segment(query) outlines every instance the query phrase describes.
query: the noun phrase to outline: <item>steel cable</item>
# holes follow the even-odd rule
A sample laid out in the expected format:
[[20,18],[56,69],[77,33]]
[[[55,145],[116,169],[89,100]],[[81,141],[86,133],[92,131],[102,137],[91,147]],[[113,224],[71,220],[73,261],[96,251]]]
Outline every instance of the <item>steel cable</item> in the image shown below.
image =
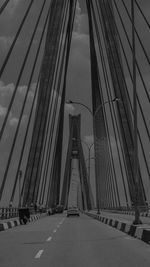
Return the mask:
[[[53,80],[53,91],[51,97],[51,102],[50,107],[48,113],[49,113],[48,118],[48,122],[46,128],[43,148],[41,154],[42,152],[41,162],[39,168],[40,168],[38,171],[40,176],[42,176],[42,169],[44,169],[43,180],[40,197],[39,196],[40,202],[41,203],[43,203],[43,191],[46,185],[47,169],[48,160],[49,156],[48,156],[51,151],[51,148],[49,144],[50,142],[48,139],[50,140],[50,136],[54,135],[53,134],[54,129],[54,125],[53,120],[51,123],[51,115],[52,117],[55,116],[51,114],[55,113],[56,115],[56,109],[54,112],[54,110],[52,111],[53,106],[54,102],[55,94],[55,88],[57,81],[58,71],[61,54],[61,52],[63,41],[63,36],[65,29],[65,18],[67,14],[67,7],[68,3],[66,2],[65,12],[63,16],[63,21],[61,30],[62,34],[61,36],[59,49],[57,65],[56,66],[55,76]],[[45,163],[44,162],[45,153],[47,154],[46,158]],[[49,126],[50,128],[50,134],[49,131]],[[45,167],[42,165],[45,164]],[[48,141],[48,145],[47,142],[47,140]],[[47,151],[47,152],[44,151],[48,150]],[[46,147],[47,145],[47,149]],[[56,102],[56,99],[55,100]]]
[[[18,165],[17,169],[16,176],[14,184],[10,201],[14,202],[13,201],[14,197],[17,183],[18,177],[18,175],[22,161],[24,153],[25,146],[27,141],[27,137],[29,130],[31,119],[36,98],[38,90],[39,78],[40,78],[40,74],[39,72],[38,79],[36,87],[35,92],[31,109],[30,113],[26,130],[22,147],[21,151]],[[30,80],[28,85],[28,89],[30,87],[32,79],[34,72],[34,70],[36,66],[40,51],[43,40],[43,38],[45,33],[46,27],[48,21],[49,9],[48,11],[41,35],[38,47],[36,54],[34,63],[33,68],[31,74]]]
[[[132,48],[131,43],[128,36],[126,29],[124,25],[124,23],[121,16],[117,5],[115,1],[115,0],[114,1],[115,7],[122,25],[126,38],[128,42],[129,46],[131,50],[132,53]],[[149,102],[150,104],[150,96],[148,91],[144,80],[142,74],[138,63],[136,59],[136,65],[141,79],[145,92]]]
[[[122,50],[125,60],[127,67],[130,77],[131,81],[133,81],[132,75],[131,72],[129,65],[129,63],[126,55],[125,50],[123,46],[123,42],[122,42],[120,34],[116,23],[115,21],[115,26],[118,36]],[[145,153],[143,144],[141,136],[139,130],[138,131],[138,135],[142,151],[146,167],[148,174],[149,180],[150,178],[150,171],[148,165],[148,164]],[[139,98],[138,94],[137,96],[137,100],[139,105],[140,110],[144,123],[146,130],[149,140],[150,140],[150,135],[147,123],[146,122],[146,121]],[[132,113],[133,115],[133,108],[131,103],[131,99],[130,99],[128,90],[126,90]],[[109,3],[109,9],[111,13],[112,11]]]
[[[64,46],[66,47],[68,45],[67,50],[66,59],[65,68],[64,79],[64,83],[66,83],[67,68],[68,64],[69,56],[69,52],[68,52],[70,48],[71,38],[68,34],[70,34],[70,31],[71,33],[73,28],[73,24],[75,13],[75,9],[73,15],[73,19],[71,22],[71,17],[69,17],[67,29],[65,44]],[[50,179],[49,190],[50,190],[52,179],[52,174],[53,166],[51,169]],[[52,144],[52,135],[51,133],[51,138],[49,140],[49,152]],[[63,70],[63,63],[65,54],[64,52],[63,54],[63,58],[60,69]],[[53,123],[54,125],[56,114],[56,108],[54,114],[53,119]],[[47,168],[45,168],[46,171],[45,176],[47,176],[48,169],[48,165]],[[50,158],[50,153],[48,157],[48,163]],[[60,86],[60,81],[61,81],[59,77],[59,88]],[[63,90],[65,90],[64,85],[63,83]],[[60,76],[61,78],[62,72],[61,70]],[[71,26],[71,30],[69,30],[70,28]],[[68,15],[71,16],[71,15],[72,14]],[[58,105],[54,106],[57,107],[57,106]],[[58,97],[57,100],[58,102]],[[54,160],[53,163],[54,165]],[[63,51],[65,52],[65,50]],[[68,44],[67,43],[68,41]]]
[[[124,155],[122,145],[122,143],[120,139],[119,129],[117,123],[117,119],[115,115],[114,107],[111,108],[111,106],[109,103],[110,108],[113,127],[114,130],[115,140],[117,148],[119,159],[121,171],[123,184],[124,186],[124,190],[126,198],[126,202],[128,202],[126,191],[125,184],[125,180],[122,167],[121,160],[121,156],[119,150],[117,139],[117,134],[118,131],[118,135],[120,142],[122,151],[122,155]],[[108,95],[108,99],[112,99],[112,97],[111,95],[110,97],[108,92],[111,92],[108,75],[107,72],[106,64],[104,58],[104,53],[101,51],[103,51],[100,37],[98,37],[98,41],[99,45],[101,59],[103,67],[104,73],[104,78],[106,86],[107,93]],[[99,12],[99,17],[101,25],[101,26],[103,37],[104,39],[104,33],[102,25],[102,22],[100,17],[100,13]],[[124,158],[124,164],[126,172],[127,174],[126,164]],[[115,122],[112,115],[112,110],[113,108],[113,113],[115,117]],[[99,11],[98,4],[97,6],[97,10]],[[117,128],[117,131],[116,133],[115,124]],[[98,31],[97,29],[97,33],[98,35]],[[108,126],[107,129],[109,129]],[[97,28],[98,30],[98,25]],[[109,87],[109,91],[108,89]],[[111,145],[111,142],[110,143]]]
[[[46,0],[44,0],[41,11],[40,12],[31,38],[26,55],[24,59],[20,74],[15,88],[13,96],[9,105],[8,111],[6,117],[5,116],[5,121],[3,123],[1,135],[3,133],[6,122],[12,105],[18,88],[19,82],[21,78],[22,74],[23,73],[26,62],[29,55],[30,50],[34,37],[38,27],[41,16],[43,12],[44,7],[46,2]],[[18,123],[15,134],[14,138],[10,152],[7,163],[5,171],[0,190],[0,200],[1,200],[4,188],[6,181],[9,168],[10,163],[11,161],[12,155],[16,141],[17,136],[18,134],[19,128],[21,121],[22,116],[25,105],[26,104],[27,94],[26,94],[25,100],[23,104],[21,112]],[[27,92],[28,94],[28,92],[30,88],[28,87]]]
[[[125,79],[123,74],[123,78],[125,83],[125,86],[126,84]],[[111,33],[113,38],[114,38],[113,33]],[[121,64],[119,60],[120,68],[121,66]],[[116,71],[116,66],[115,68],[115,73]],[[121,71],[123,71],[122,68],[121,69]],[[126,86],[126,90],[127,90],[127,86]],[[118,57],[118,52],[117,55]],[[114,62],[114,57],[113,60]],[[132,171],[132,166],[131,169]],[[131,163],[131,162],[130,161],[130,163]],[[141,180],[141,182],[142,182],[142,181]],[[143,184],[142,185],[143,187]],[[143,192],[144,192],[144,191],[143,190]]]
[[146,23],[149,29],[150,29],[150,24],[147,19],[142,10],[138,2],[136,1],[138,0],[135,0],[135,2],[138,8],[144,19],[144,20]]
[[[43,136],[45,131],[45,127],[41,128],[43,124],[43,127],[46,123],[46,116],[44,116],[44,121],[43,119],[44,109],[42,109],[42,113],[40,116],[40,122],[38,117],[40,113],[39,113],[41,108],[39,108],[38,107],[37,111],[35,123],[37,123],[37,119],[39,122],[38,121],[39,126],[38,131],[35,142],[35,148],[33,158],[33,163],[30,175],[30,177],[28,177],[29,182],[28,187],[27,196],[28,196],[30,188],[31,180],[35,162],[35,158],[41,132],[41,130],[42,128],[42,136]],[[43,97],[41,95],[42,91],[40,92],[38,98],[40,102],[38,103],[40,107],[41,103],[45,103],[44,105],[46,104],[46,100],[47,102],[50,98],[52,93],[52,77],[54,79],[56,63],[58,54],[58,50],[53,56],[51,64],[55,64],[51,72],[51,68],[48,69],[48,82],[46,87],[48,88],[48,85],[51,89],[51,90],[47,90],[47,92],[45,95],[44,100]],[[50,16],[49,24],[52,23],[54,24],[50,26],[54,26],[56,22],[55,20],[54,22],[54,17],[56,10],[57,6],[57,2],[56,1],[53,7],[54,9],[52,15],[52,19]],[[28,165],[30,161],[30,157],[32,148],[32,144],[31,146],[28,159],[28,160],[25,177],[27,177]],[[51,40],[54,41],[54,37],[56,41],[56,39],[59,35],[60,37],[60,31],[58,36],[51,36]],[[32,141],[33,143],[34,141],[34,132],[33,130]],[[47,114],[49,106],[47,104],[46,113]],[[44,56],[43,59],[43,64],[42,64],[44,67],[44,58],[46,54]],[[43,81],[44,77],[42,77],[42,79],[40,83]],[[45,53],[46,53],[46,45],[45,47]],[[38,162],[40,159],[41,158],[38,158]],[[41,147],[40,149],[40,154],[41,152]],[[27,201],[27,199],[25,200],[24,198],[24,201]],[[32,197],[33,198],[34,198],[33,194]],[[47,37],[48,39],[48,34]],[[39,167],[39,164],[38,165]]]
[[0,15],[1,15],[3,11],[4,11],[7,6],[7,4],[8,4],[10,0],[6,0],[2,5],[0,8]]
[[[145,56],[149,65],[150,65],[150,59],[144,46],[139,35],[137,30],[134,24],[134,29],[137,37],[141,46]],[[132,19],[126,5],[124,1],[125,0],[121,0],[125,9],[127,14],[130,21],[131,23],[132,21]]]
[[9,115],[15,98],[18,87],[19,84],[25,67],[27,60],[28,59],[32,44],[34,40],[34,37],[38,27],[42,13],[46,2],[46,0],[44,0],[42,7],[42,8],[39,15],[38,14],[38,19],[37,21],[33,32],[32,35],[27,51],[22,64],[19,74],[15,87],[13,94],[8,107],[6,115],[4,119],[0,133],[0,141],[1,141],[3,133],[4,133],[5,128],[8,118]]
[[12,43],[10,47],[6,57],[4,61],[0,70],[0,80],[1,78],[3,73],[5,69],[6,65],[7,64],[12,52],[15,45],[22,29],[29,13],[31,9],[32,5],[34,1],[35,0],[31,0],[30,4],[29,5],[23,18],[19,27]]

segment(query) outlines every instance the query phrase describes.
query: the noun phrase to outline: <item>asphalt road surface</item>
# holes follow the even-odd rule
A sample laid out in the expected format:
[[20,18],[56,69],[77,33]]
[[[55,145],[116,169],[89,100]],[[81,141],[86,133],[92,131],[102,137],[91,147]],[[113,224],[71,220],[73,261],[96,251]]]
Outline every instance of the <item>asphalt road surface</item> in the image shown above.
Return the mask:
[[10,229],[0,233],[0,267],[114,267],[150,267],[150,246],[139,240],[133,238],[113,228],[91,218],[81,214],[80,217],[68,217],[64,214],[60,215],[55,215],[43,218],[35,222],[25,225]]

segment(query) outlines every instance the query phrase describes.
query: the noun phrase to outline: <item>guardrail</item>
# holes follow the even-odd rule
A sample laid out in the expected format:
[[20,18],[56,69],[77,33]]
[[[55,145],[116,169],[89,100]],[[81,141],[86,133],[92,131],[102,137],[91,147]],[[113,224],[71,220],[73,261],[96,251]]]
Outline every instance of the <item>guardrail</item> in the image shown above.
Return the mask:
[[2,207],[4,208],[0,208],[0,218],[1,220],[6,219],[17,217],[18,217],[18,208],[14,207],[9,208],[7,207]]
[[[126,207],[128,206],[122,206],[118,207],[103,207],[101,208],[100,206],[100,210],[106,210],[118,212],[117,211],[119,212],[122,211],[134,211],[135,210],[134,206]],[[150,207],[148,206],[139,206],[140,212],[146,212],[150,211]],[[97,210],[97,208],[93,208],[96,210]]]
[[[109,207],[105,208],[100,208],[100,211],[102,211],[114,213],[118,213],[122,214],[121,213],[130,215],[134,214],[135,210],[134,206],[130,207],[122,206],[124,207],[117,207],[107,208]],[[139,206],[139,210],[142,215],[143,213],[143,217],[145,214],[146,218],[148,216],[150,216],[150,207],[148,206]],[[97,210],[96,207],[95,210]]]

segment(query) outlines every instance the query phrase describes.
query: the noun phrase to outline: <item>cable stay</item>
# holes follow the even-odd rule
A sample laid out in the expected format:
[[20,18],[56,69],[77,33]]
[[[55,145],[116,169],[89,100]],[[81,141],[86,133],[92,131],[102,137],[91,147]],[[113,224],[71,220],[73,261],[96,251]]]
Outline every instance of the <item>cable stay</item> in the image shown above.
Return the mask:
[[[19,185],[19,205],[25,206],[37,203],[51,209],[61,204],[67,209],[72,180],[74,161],[77,161],[78,177],[77,201],[83,210],[89,210],[93,208],[94,204],[93,189],[90,181],[84,153],[81,142],[81,115],[69,115],[69,133],[68,146],[63,176],[62,160],[64,161],[64,150],[63,145],[65,118],[65,104],[68,87],[68,70],[71,65],[70,62],[71,48],[75,49],[72,41],[77,8],[77,0],[68,0],[64,1],[58,0],[43,0],[38,6],[38,10],[31,22],[31,36],[25,48],[15,79],[15,85],[5,115],[1,121],[0,138],[2,148],[9,123],[10,114],[14,111],[21,81],[26,80],[26,89],[19,107],[19,113],[17,117],[17,123],[12,136],[4,166],[2,166],[2,176],[0,186],[0,202],[4,201],[4,197],[7,190],[11,172],[13,177],[10,184],[9,203],[16,203],[18,199],[18,183]],[[133,14],[133,6],[129,5],[123,0],[119,2],[115,0],[95,1],[85,0],[88,19],[89,33],[89,49],[91,84],[91,109],[83,103],[74,102],[82,105],[88,109],[93,117],[93,126],[92,133],[94,138],[95,170],[96,207],[99,213],[100,209],[111,210],[132,209],[136,204],[136,186],[134,158],[135,144],[134,139],[135,105],[135,97],[133,103],[133,96],[135,81],[139,81],[136,98],[138,113],[137,139],[139,148],[138,171],[139,189],[138,204],[145,207],[150,200],[147,189],[150,184],[150,162],[149,157],[150,133],[148,111],[149,113],[150,95],[148,85],[145,75],[149,72],[150,62],[147,45],[143,37],[143,33],[139,31],[138,22],[145,28],[144,34],[149,33],[150,23],[139,0],[134,1],[136,14]],[[36,0],[29,0],[15,31],[13,39],[0,68],[0,80],[6,75],[16,50],[19,39],[25,33],[27,24],[30,20]],[[24,115],[27,110],[29,97],[32,89],[32,84],[36,84],[28,112],[28,116],[24,131],[22,134],[22,124]],[[9,7],[9,0],[4,0],[0,7],[0,13],[2,20]],[[21,181],[19,176],[21,170],[24,174]],[[138,21],[133,16],[138,15]],[[132,63],[135,56],[135,65]]]
[[3,11],[4,11],[8,4],[10,0],[6,0],[0,8],[0,15],[1,15]]

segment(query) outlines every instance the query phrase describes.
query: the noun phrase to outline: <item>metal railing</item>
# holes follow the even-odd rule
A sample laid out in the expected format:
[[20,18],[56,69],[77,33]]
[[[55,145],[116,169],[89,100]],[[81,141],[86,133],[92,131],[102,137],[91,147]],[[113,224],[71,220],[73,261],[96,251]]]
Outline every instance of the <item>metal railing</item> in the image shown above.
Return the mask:
[[18,217],[18,208],[14,207],[4,207],[0,208],[0,220],[7,219],[11,218]]
[[[123,206],[119,207],[104,207],[99,209],[102,211],[103,211],[115,213],[127,213],[134,212],[135,210],[134,206],[126,207],[128,206]],[[148,206],[139,206],[140,213],[147,213],[147,215],[150,211],[150,206],[146,205]],[[97,210],[96,207],[95,210]]]

